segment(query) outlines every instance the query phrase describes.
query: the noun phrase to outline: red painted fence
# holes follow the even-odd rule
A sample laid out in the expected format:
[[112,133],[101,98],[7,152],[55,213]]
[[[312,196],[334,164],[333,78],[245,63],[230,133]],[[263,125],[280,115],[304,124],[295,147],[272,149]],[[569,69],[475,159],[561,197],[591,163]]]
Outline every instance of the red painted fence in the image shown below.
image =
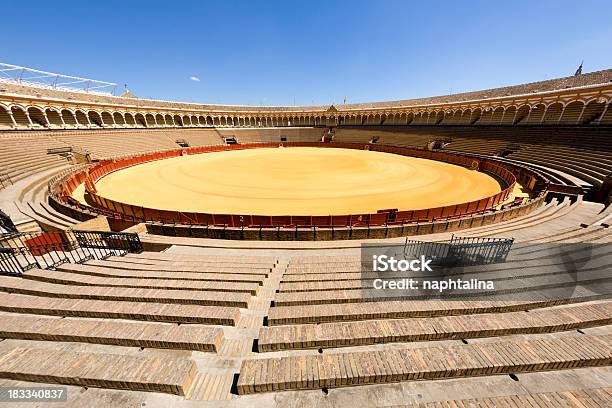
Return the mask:
[[[471,168],[477,166],[479,170],[493,175],[505,182],[505,188],[495,195],[471,202],[442,207],[410,211],[381,210],[372,214],[357,214],[326,216],[272,216],[245,214],[214,214],[172,211],[141,207],[110,200],[97,194],[95,190],[95,182],[109,173],[146,162],[193,154],[221,151],[268,147],[279,147],[280,143],[260,143],[223,146],[208,146],[145,154],[114,160],[102,161],[89,168],[75,173],[61,180],[54,188],[55,196],[67,203],[77,185],[85,183],[88,193],[103,214],[137,222],[148,221],[159,221],[167,223],[202,225],[216,225],[232,227],[287,227],[306,226],[333,227],[387,225],[455,218],[484,212],[505,201],[513,190],[518,177],[503,164],[491,160],[452,153],[372,144],[342,143],[282,143],[286,147],[307,147],[365,149],[414,157],[435,160]],[[521,173],[519,178],[524,185],[536,177],[519,168],[513,168]]]

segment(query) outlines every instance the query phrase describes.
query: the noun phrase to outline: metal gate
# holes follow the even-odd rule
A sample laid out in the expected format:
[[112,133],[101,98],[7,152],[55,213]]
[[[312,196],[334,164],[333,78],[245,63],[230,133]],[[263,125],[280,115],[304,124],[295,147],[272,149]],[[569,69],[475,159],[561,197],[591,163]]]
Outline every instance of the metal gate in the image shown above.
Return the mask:
[[121,256],[127,253],[139,253],[143,251],[142,244],[137,234],[133,233],[102,231],[85,231],[70,230],[42,233],[12,233],[0,235],[0,273],[15,275],[20,275],[31,268],[52,269],[63,263],[82,263],[91,259],[105,259],[111,256]]
[[406,239],[404,247],[404,256],[407,258],[414,258],[423,255],[429,259],[432,259],[432,265],[445,266],[461,266],[480,265],[505,262],[505,261],[515,239],[498,238],[458,237],[452,236],[450,242],[431,242]]

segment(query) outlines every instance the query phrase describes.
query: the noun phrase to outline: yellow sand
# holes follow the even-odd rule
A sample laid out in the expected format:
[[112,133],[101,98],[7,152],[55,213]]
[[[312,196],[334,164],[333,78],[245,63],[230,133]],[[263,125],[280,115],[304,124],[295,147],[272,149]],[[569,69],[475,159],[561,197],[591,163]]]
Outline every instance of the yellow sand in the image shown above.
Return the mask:
[[193,212],[274,215],[333,215],[357,213],[373,213],[380,209],[396,208],[403,210],[430,208],[466,202],[486,197],[501,191],[499,183],[488,175],[461,167],[440,162],[371,151],[330,148],[262,148],[193,155],[142,164],[107,175],[97,183],[98,194],[113,200],[145,207]]

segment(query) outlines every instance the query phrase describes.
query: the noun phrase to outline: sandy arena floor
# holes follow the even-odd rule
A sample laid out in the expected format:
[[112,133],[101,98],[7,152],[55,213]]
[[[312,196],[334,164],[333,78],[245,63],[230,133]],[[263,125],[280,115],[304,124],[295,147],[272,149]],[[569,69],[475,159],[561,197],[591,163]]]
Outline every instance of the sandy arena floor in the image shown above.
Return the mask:
[[380,209],[395,208],[406,210],[429,208],[467,202],[485,197],[501,191],[499,183],[488,175],[461,167],[439,162],[372,151],[324,148],[263,148],[194,155],[147,163],[107,175],[96,184],[99,194],[107,198],[126,203],[153,208],[195,212],[270,215],[333,215],[357,213],[373,213]]

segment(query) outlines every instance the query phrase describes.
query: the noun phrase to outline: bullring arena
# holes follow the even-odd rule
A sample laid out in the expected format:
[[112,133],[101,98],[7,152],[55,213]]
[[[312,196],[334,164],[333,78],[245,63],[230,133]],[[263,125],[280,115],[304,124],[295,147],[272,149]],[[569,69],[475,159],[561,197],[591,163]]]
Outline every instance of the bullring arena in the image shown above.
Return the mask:
[[[612,405],[612,239],[610,234],[612,177],[612,69],[514,86],[410,100],[318,106],[239,106],[172,102],[59,86],[47,86],[11,77],[0,81],[0,387],[65,386],[67,401],[61,406],[234,407],[267,406],[532,406],[603,407]],[[414,279],[489,280],[497,291],[476,288],[465,294],[374,290],[378,274],[366,267],[371,253],[426,254],[450,269],[414,272]]]
[[382,208],[397,208],[403,210],[427,209],[473,201],[501,192],[500,184],[491,176],[459,166],[429,160],[355,149],[320,149],[312,147],[285,147],[240,150],[187,156],[151,162],[109,174],[95,183],[99,194],[109,199],[134,205],[175,211],[227,214],[291,215],[314,216],[373,213]]

